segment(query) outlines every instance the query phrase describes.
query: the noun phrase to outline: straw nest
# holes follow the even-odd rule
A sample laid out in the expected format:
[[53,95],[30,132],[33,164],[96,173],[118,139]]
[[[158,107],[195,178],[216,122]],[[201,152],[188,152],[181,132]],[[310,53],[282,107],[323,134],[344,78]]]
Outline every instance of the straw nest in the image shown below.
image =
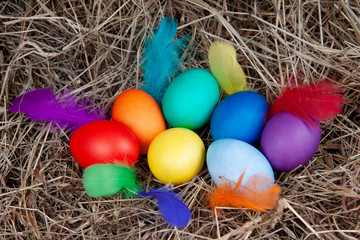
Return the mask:
[[[80,0],[52,1],[15,0],[0,2],[1,136],[0,172],[0,238],[5,239],[239,239],[360,239],[360,160],[359,156],[360,26],[360,6],[358,1],[333,0],[325,1],[287,1],[283,0],[265,1],[187,0],[157,1],[137,0],[117,1],[113,0],[91,1]],[[46,124],[33,122],[20,114],[10,114],[7,110],[11,101],[20,94],[32,89],[49,88],[60,91],[66,87],[79,96],[88,97],[109,113],[116,96],[125,89],[136,87],[142,75],[139,65],[144,39],[149,30],[157,26],[161,18],[166,15],[179,19],[178,38],[191,32],[191,45],[183,70],[198,67],[209,69],[207,54],[211,42],[218,40],[229,41],[237,49],[238,59],[247,75],[251,88],[265,96],[270,101],[292,76],[300,76],[297,82],[317,82],[329,76],[344,88],[346,100],[343,112],[333,120],[322,124],[323,136],[317,153],[308,164],[289,173],[276,172],[276,179],[282,189],[282,195],[276,208],[267,214],[245,210],[227,209],[220,215],[214,215],[203,200],[213,185],[206,168],[190,182],[174,188],[182,194],[194,217],[187,227],[182,229],[172,228],[162,219],[153,202],[140,199],[123,199],[118,195],[108,198],[90,198],[85,194],[82,184],[82,171],[69,152],[70,131],[50,130]],[[139,178],[148,188],[164,186],[150,174],[145,158],[141,158],[136,166],[139,171]],[[207,147],[212,142],[208,126],[198,132]]]

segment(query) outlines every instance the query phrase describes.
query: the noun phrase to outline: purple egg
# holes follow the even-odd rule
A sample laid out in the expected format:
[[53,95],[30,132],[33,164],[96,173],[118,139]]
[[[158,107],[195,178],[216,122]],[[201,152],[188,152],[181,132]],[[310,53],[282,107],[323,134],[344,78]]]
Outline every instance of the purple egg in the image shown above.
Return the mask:
[[272,116],[265,126],[261,138],[261,149],[274,169],[282,171],[290,171],[301,165],[303,165],[310,161],[316,152],[320,143],[321,137],[321,132],[320,123],[316,120],[312,123],[305,121],[289,113],[283,111]]

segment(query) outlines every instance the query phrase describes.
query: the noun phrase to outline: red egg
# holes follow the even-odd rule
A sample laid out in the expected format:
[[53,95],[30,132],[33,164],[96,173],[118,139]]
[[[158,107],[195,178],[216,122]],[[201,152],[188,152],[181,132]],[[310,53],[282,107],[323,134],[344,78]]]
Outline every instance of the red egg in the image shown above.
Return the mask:
[[104,120],[90,122],[79,127],[73,134],[70,139],[70,151],[77,162],[84,168],[95,164],[114,163],[112,164],[120,163],[124,163],[131,166],[135,163],[139,155],[139,144],[137,139],[130,129],[123,124],[122,123]]

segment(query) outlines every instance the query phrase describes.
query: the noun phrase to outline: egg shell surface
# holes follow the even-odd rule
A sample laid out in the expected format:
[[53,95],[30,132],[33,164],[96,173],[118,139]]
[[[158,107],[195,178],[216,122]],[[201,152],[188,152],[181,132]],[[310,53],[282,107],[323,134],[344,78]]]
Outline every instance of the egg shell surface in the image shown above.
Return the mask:
[[148,163],[151,171],[157,179],[164,183],[180,184],[191,180],[195,175],[199,173],[203,166],[205,161],[205,147],[200,137],[193,131],[183,128],[171,128],[157,135],[150,145],[148,153]]
[[150,95],[145,92],[141,90],[135,89],[128,89],[121,93],[116,99],[113,106],[112,113],[112,120],[125,124],[135,135],[139,141],[140,151],[141,154],[146,154],[148,150],[149,146],[151,142],[158,134],[166,129],[166,123],[161,109],[157,103]]
[[266,122],[266,116],[269,109],[269,105],[263,96],[253,91],[242,91],[229,95],[221,101],[215,109],[211,118],[210,128],[212,136],[214,140],[225,138],[231,138],[240,140],[252,144],[257,144],[260,140],[261,134]]
[[84,168],[95,164],[120,163],[124,163],[131,166],[135,163],[139,155],[139,147],[138,140],[128,127],[121,123],[112,121],[103,120],[99,120],[84,124],[74,131],[70,139],[70,150],[75,160]]
[[236,183],[243,172],[245,171],[244,177],[242,183],[244,186],[250,177],[256,174],[261,174],[268,177],[274,181],[274,175],[270,164],[263,154],[253,146],[245,142],[235,139],[225,138],[214,141],[209,147],[207,154],[207,159],[206,159],[208,170],[212,179],[217,185],[222,182],[221,178],[229,180]]
[[290,171],[301,165],[303,165],[310,161],[316,152],[320,143],[321,137],[321,129],[319,121],[314,120],[314,124],[303,120],[287,112],[283,111],[271,117],[267,123],[262,134],[261,141],[261,150],[267,158],[274,169],[281,171]]
[[186,71],[175,77],[166,90],[163,98],[162,105],[163,112],[166,120],[172,127],[180,127],[192,130],[198,129],[204,125],[209,121],[213,111],[219,99],[219,86],[213,75],[208,71],[204,69],[192,69]]

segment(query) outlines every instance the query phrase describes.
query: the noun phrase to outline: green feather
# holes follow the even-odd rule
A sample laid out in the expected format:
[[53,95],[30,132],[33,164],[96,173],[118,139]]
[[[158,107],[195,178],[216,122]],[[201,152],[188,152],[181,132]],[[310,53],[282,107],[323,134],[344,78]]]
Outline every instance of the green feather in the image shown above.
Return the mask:
[[107,164],[96,164],[98,165],[93,165],[85,169],[83,177],[83,184],[86,192],[89,196],[94,197],[102,197],[114,195],[121,190],[123,190],[121,193],[127,197],[132,197],[137,195],[141,187],[136,178],[136,173],[135,175],[134,169],[128,166]]

